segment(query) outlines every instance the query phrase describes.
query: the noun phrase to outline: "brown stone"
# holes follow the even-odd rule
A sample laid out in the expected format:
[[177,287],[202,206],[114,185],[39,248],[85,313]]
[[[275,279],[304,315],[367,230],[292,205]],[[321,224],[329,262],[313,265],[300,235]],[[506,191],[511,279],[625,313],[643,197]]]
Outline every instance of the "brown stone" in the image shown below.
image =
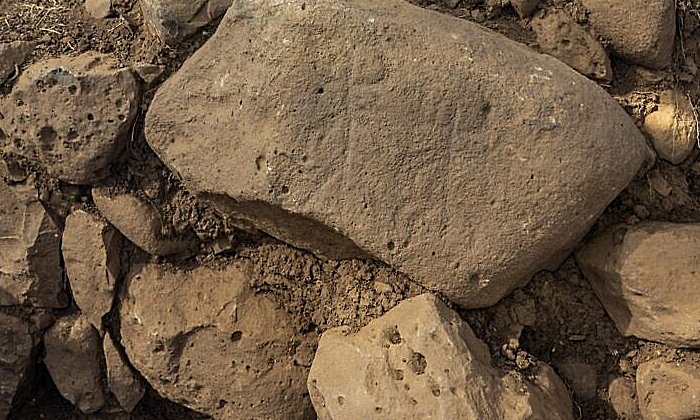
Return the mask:
[[541,0],[510,0],[511,6],[515,9],[517,13],[521,18],[525,18],[530,16],[535,10],[539,4]]
[[139,4],[147,21],[158,37],[168,43],[174,43],[183,38],[194,33],[214,20],[222,16],[230,6],[233,0],[141,0]]
[[8,43],[0,43],[0,85],[16,74],[20,65],[22,65],[32,51],[34,47],[32,43],[24,41],[16,41]]
[[670,363],[657,359],[642,364],[637,368],[636,383],[640,412],[643,420],[692,419],[700,418],[700,370],[694,365]]
[[658,109],[645,117],[643,129],[650,139],[659,157],[674,164],[681,164],[690,154],[698,140],[698,125],[692,103],[683,92],[675,90],[664,91],[660,96],[660,102]]
[[114,343],[113,339],[109,333],[105,333],[103,344],[103,349],[105,357],[108,385],[111,392],[116,398],[120,405],[126,412],[132,412],[145,393],[145,389],[138,376],[126,363]]
[[608,398],[611,406],[620,419],[627,420],[635,420],[640,418],[639,410],[637,402],[635,398],[636,394],[634,381],[623,377],[619,377],[611,381],[608,387]]

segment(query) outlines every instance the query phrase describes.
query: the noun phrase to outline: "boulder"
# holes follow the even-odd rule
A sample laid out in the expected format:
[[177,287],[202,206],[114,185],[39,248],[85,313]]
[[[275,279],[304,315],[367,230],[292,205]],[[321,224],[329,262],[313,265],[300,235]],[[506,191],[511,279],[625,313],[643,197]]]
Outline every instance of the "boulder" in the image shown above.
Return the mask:
[[619,418],[633,420],[640,418],[639,410],[637,402],[635,398],[636,392],[634,381],[623,377],[612,379],[608,387],[608,397],[610,405]]
[[33,364],[33,356],[35,344],[35,340],[28,323],[17,317],[0,313],[0,419],[5,419],[10,412],[14,396],[28,384],[28,374]]
[[698,125],[692,103],[683,92],[676,90],[663,91],[660,97],[660,102],[657,109],[645,117],[643,129],[650,139],[659,157],[674,164],[681,164],[690,154],[698,140]]
[[559,262],[636,172],[645,154],[645,141],[627,114],[602,89],[554,58],[542,55],[470,22],[420,8],[401,0],[373,1],[322,0],[301,3],[275,0],[235,1],[213,37],[160,88],[146,118],[146,140],[168,166],[181,175],[188,189],[240,218],[247,219],[277,238],[326,257],[342,258],[368,255],[385,261],[423,285],[466,307],[487,307],[530,279],[534,272]]
[[78,210],[70,214],[66,220],[62,244],[62,250],[66,272],[70,283],[74,299],[83,314],[98,331],[102,331],[102,316],[109,312],[112,306],[117,281],[121,270],[120,257],[122,241],[121,235],[111,226],[97,217],[82,210]]
[[700,369],[693,365],[687,364],[668,363],[660,359],[656,359],[642,364],[637,368],[636,381],[638,399],[642,420],[691,419],[700,418]]
[[4,161],[0,158],[0,306],[27,305],[46,308],[64,308],[67,304],[67,297],[64,292],[64,282],[60,251],[60,232],[45,210],[34,187],[34,177],[25,177],[20,181],[12,181],[14,177]]
[[675,0],[582,0],[583,5],[589,10],[589,19],[596,32],[608,40],[614,52],[629,62],[657,69],[670,66],[673,50],[676,23],[675,16]]
[[700,290],[697,286],[700,281],[700,269],[698,265],[697,249],[700,245],[700,224],[677,224],[662,222],[643,222],[632,226],[623,225],[614,227],[594,238],[576,253],[577,261],[598,297],[622,334],[682,347],[700,347]]
[[121,154],[131,133],[131,126],[136,114],[139,99],[138,84],[130,70],[117,68],[115,61],[106,55],[89,52],[75,57],[61,57],[34,64],[21,75],[10,95],[0,100],[0,112],[4,117],[0,123],[0,150],[16,153],[39,162],[53,176],[65,182],[77,184],[90,184],[109,176],[109,167]]
[[200,267],[188,272],[154,264],[136,267],[129,277],[121,309],[121,341],[131,362],[160,395],[217,419],[250,418],[279,419],[305,419],[313,413],[306,388],[308,369],[297,362],[298,353],[309,347],[304,338],[298,333],[290,318],[270,297],[255,294],[249,285],[250,263],[238,261],[222,269]]
[[4,83],[18,71],[19,66],[23,64],[35,46],[32,43],[24,41],[15,41],[8,43],[0,43],[0,85]]
[[76,406],[81,411],[88,414],[99,410],[106,402],[104,389],[102,341],[98,332],[90,323],[87,318],[81,315],[73,315],[59,319],[45,334],[44,339],[46,351],[44,362],[51,377],[61,395]]
[[110,334],[106,332],[103,343],[103,349],[105,357],[107,377],[107,381],[109,389],[116,398],[119,404],[126,412],[132,412],[145,393],[145,389],[138,376],[127,364],[118,350]]
[[189,35],[193,34],[203,27],[222,16],[230,6],[233,0],[140,0],[141,9],[148,23],[160,39],[167,43],[173,43]]
[[453,419],[572,419],[572,405],[565,386],[547,365],[534,366],[534,383],[514,374],[503,375],[493,367],[487,346],[475,336],[468,324],[462,321],[457,313],[449,309],[433,295],[424,294],[404,301],[353,335],[346,326],[329,330],[322,335],[309,375],[308,385],[314,407],[321,420],[370,418],[377,419],[420,418]]

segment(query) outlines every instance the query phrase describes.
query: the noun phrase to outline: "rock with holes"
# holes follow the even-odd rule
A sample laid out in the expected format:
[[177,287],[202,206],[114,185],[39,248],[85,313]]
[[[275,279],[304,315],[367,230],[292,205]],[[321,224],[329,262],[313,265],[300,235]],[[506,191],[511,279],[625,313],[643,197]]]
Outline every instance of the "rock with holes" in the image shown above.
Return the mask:
[[108,385],[110,390],[117,400],[119,404],[126,412],[132,412],[145,393],[145,389],[138,376],[128,365],[117,348],[113,339],[109,333],[105,333],[103,344],[103,351],[104,351]]
[[236,0],[214,35],[158,92],[146,118],[146,138],[165,163],[181,175],[189,190],[290,244],[330,257],[370,256],[383,260],[430,289],[440,291],[456,303],[469,307],[487,307],[530,279],[534,272],[556,263],[580,239],[606,206],[634,176],[646,151],[645,141],[628,115],[603,90],[556,59],[535,52],[475,24],[421,8],[402,0],[319,0],[311,2],[268,0]]
[[321,420],[371,418],[376,419],[419,418],[452,419],[572,419],[572,404],[565,386],[550,367],[542,364],[534,368],[534,383],[512,374],[504,375],[492,367],[488,347],[475,336],[468,324],[462,321],[457,313],[448,308],[433,295],[425,294],[405,301],[355,334],[343,327],[329,330],[323,334],[308,378],[308,385],[314,407]]
[[693,106],[689,99],[683,92],[676,90],[671,90],[662,92],[657,110],[646,116],[644,121],[643,130],[647,134],[660,158],[675,164],[680,164],[689,156],[698,140],[698,124]]
[[28,380],[31,367],[33,363],[33,354],[36,341],[28,323],[17,317],[0,313],[0,419],[5,419],[10,411],[15,395],[30,385]]
[[640,412],[642,420],[693,419],[700,418],[700,368],[689,363],[685,364],[670,363],[657,359],[642,364],[637,368],[636,377],[636,386]]
[[168,43],[173,43],[184,37],[192,34],[222,16],[231,5],[234,0],[140,0],[141,9],[147,21],[158,37]]
[[700,347],[700,290],[698,286],[700,275],[697,250],[700,246],[700,224],[677,224],[662,222],[646,222],[631,226],[616,226],[594,238],[576,254],[577,261],[593,288],[596,294],[622,334],[682,347]]
[[237,261],[219,269],[199,267],[191,271],[180,271],[172,267],[151,264],[135,268],[128,279],[121,309],[121,341],[131,362],[160,395],[218,419],[258,418],[265,419],[306,419],[313,413],[306,388],[309,361],[304,356],[311,345],[298,331],[288,315],[268,296],[256,295],[249,285],[250,263]]
[[67,304],[67,297],[64,290],[64,280],[60,252],[60,232],[40,202],[34,184],[34,178],[21,173],[8,165],[0,158],[0,306],[27,305],[46,308],[64,308]]
[[102,347],[102,341],[98,332],[90,323],[87,318],[81,315],[72,315],[60,319],[50,328],[45,332],[44,339],[46,351],[44,362],[52,379],[61,395],[72,403],[84,413],[92,413],[103,407],[106,401],[102,366],[104,362]]
[[0,86],[19,71],[19,66],[23,64],[35,46],[32,43],[24,41],[15,41],[8,43],[0,43]]
[[11,93],[0,102],[0,112],[4,117],[0,122],[0,147],[6,152],[12,152],[35,160],[45,167],[49,174],[63,181],[76,184],[90,184],[109,176],[109,166],[120,156],[131,133],[131,126],[137,111],[139,98],[138,83],[130,70],[118,68],[115,61],[105,55],[89,52],[76,57],[62,57],[39,62],[24,71]]
[[630,62],[653,68],[663,68],[671,65],[675,33],[675,0],[582,0],[583,5],[588,9],[590,22],[597,33],[608,40],[614,52]]
[[70,214],[66,220],[62,243],[62,252],[66,271],[74,299],[83,314],[98,330],[102,330],[102,317],[111,309],[117,281],[121,270],[120,257],[122,238],[115,228],[97,217],[82,210],[78,210]]

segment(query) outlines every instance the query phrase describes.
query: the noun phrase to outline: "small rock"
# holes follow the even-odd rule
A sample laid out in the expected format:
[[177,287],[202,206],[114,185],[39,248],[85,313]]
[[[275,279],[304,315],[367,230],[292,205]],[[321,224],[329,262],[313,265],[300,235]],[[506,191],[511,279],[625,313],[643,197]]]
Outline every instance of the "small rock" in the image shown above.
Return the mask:
[[696,347],[700,345],[700,291],[697,286],[700,280],[697,252],[700,247],[700,224],[677,224],[661,222],[642,222],[634,226],[617,226],[592,239],[575,255],[579,264],[596,294],[622,334],[682,347]]
[[612,69],[607,53],[596,39],[575,21],[567,12],[553,10],[539,15],[532,20],[531,24],[537,36],[537,40],[542,51],[559,59],[587,77],[609,82],[612,78]]
[[95,19],[104,19],[109,17],[112,13],[112,7],[111,0],[85,0],[85,7],[89,14]]
[[651,140],[659,157],[674,164],[678,164],[684,161],[690,154],[698,140],[697,122],[692,105],[688,98],[681,91],[664,91],[660,96],[661,101],[657,110],[646,116],[644,121],[643,130]]
[[630,62],[657,69],[666,67],[671,64],[676,24],[674,0],[582,0],[583,5],[590,11],[589,19],[596,32],[609,40],[614,52]]
[[16,317],[0,313],[0,419],[5,419],[11,409],[13,398],[29,385],[29,374],[33,361],[33,354],[36,340],[30,330],[29,324]]
[[656,359],[642,364],[637,368],[636,385],[640,412],[643,420],[692,419],[700,418],[700,369],[690,364],[684,364],[678,365],[665,362],[660,359]]
[[443,0],[444,5],[452,9],[454,9],[460,4],[461,0]]
[[648,180],[650,187],[660,195],[664,197],[669,197],[672,191],[672,187],[661,172],[656,170],[649,173]]
[[639,410],[637,402],[635,398],[636,393],[634,383],[633,381],[622,377],[612,379],[608,387],[608,398],[611,406],[621,419],[634,420],[639,419]]
[[345,327],[328,330],[322,336],[308,379],[309,392],[319,419],[407,418],[464,419],[572,419],[572,404],[564,385],[547,365],[532,367],[536,373],[534,383],[513,375],[503,375],[492,366],[488,347],[474,335],[470,327],[433,295],[425,294],[403,302],[355,334]]
[[[115,61],[105,55],[89,52],[76,57],[62,57],[36,63],[21,75],[11,94],[0,101],[0,113],[5,116],[0,121],[0,148],[37,161],[53,176],[65,182],[77,184],[91,184],[110,175],[109,167],[121,154],[131,133],[131,126],[136,114],[139,99],[138,84],[130,70],[117,68]],[[2,144],[6,136],[13,139]]]
[[130,194],[120,194],[111,196],[106,188],[101,187],[92,189],[92,195],[99,212],[127,238],[137,246],[150,254],[160,256],[192,252],[199,243],[194,236],[182,237],[167,237],[163,231],[163,222],[159,212],[152,204],[145,200]]
[[117,280],[120,272],[120,254],[122,242],[121,235],[111,226],[97,217],[81,210],[70,213],[66,220],[62,244],[62,250],[66,272],[69,280],[75,301],[83,314],[98,331],[102,331],[102,316],[111,310]]
[[234,0],[140,0],[140,5],[145,18],[160,39],[167,43],[174,43],[185,37],[194,33],[201,28],[224,15]]
[[22,41],[16,41],[9,43],[0,43],[0,85],[6,82],[10,77],[15,76],[19,66],[23,64],[32,51],[34,47],[33,43]]
[[44,335],[46,354],[44,361],[49,373],[61,395],[75,405],[84,413],[92,413],[103,407],[106,401],[103,386],[104,379],[102,373],[103,354],[102,349],[102,341],[97,331],[83,315],[73,315],[58,320]]
[[533,13],[539,4],[541,0],[510,0],[510,3],[520,17],[520,18],[524,18],[528,17],[533,14]]
[[107,380],[110,391],[113,393],[120,405],[126,412],[132,412],[145,393],[145,389],[138,377],[125,362],[115,345],[113,339],[109,333],[106,332],[103,343],[103,349],[105,357],[107,376]]
[[633,209],[634,212],[636,216],[640,219],[646,219],[650,217],[650,213],[646,206],[642,205],[635,205]]
[[571,388],[581,399],[588,400],[596,397],[597,383],[597,374],[595,368],[591,365],[581,361],[573,357],[569,357],[556,364],[558,371]]
[[138,63],[132,67],[133,69],[140,78],[149,86],[153,84],[163,73],[166,68],[162,65],[157,65],[145,63]]

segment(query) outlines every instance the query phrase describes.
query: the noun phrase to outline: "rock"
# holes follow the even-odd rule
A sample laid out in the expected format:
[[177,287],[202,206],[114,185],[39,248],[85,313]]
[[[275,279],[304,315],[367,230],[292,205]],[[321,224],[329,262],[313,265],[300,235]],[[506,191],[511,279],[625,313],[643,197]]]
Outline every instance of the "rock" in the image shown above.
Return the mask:
[[270,419],[306,419],[312,413],[306,386],[307,368],[296,362],[297,352],[306,347],[305,339],[300,335],[288,316],[270,297],[255,294],[250,287],[248,275],[251,268],[248,262],[238,261],[221,270],[200,267],[186,273],[165,266],[149,265],[135,268],[127,281],[127,287],[121,310],[121,341],[131,362],[160,395],[217,419],[259,418]]
[[44,361],[49,373],[61,395],[75,405],[84,413],[92,413],[100,409],[106,403],[103,385],[104,380],[102,372],[103,355],[102,350],[102,342],[97,331],[83,315],[72,315],[58,320],[44,335],[46,354]]
[[665,362],[659,359],[641,364],[637,369],[636,382],[640,413],[643,420],[690,419],[700,418],[700,369],[690,364],[679,365]]
[[596,294],[622,334],[682,347],[696,347],[700,345],[700,292],[697,286],[700,276],[696,251],[700,245],[700,224],[677,224],[661,222],[641,222],[633,227],[624,225],[615,227],[594,238],[576,254],[577,261],[593,288]]
[[574,21],[568,13],[563,11],[551,11],[539,15],[530,22],[537,36],[537,40],[542,51],[559,59],[585,76],[608,82],[612,80],[612,69],[607,53],[596,39],[582,27]]
[[502,375],[492,366],[488,347],[476,337],[467,323],[432,295],[424,294],[405,301],[355,334],[350,334],[348,327],[333,328],[325,332],[321,338],[308,378],[309,391],[319,419],[405,418],[476,419],[572,419],[572,404],[564,385],[547,365],[540,366],[535,384],[513,375]]
[[138,377],[125,362],[115,345],[111,336],[108,332],[104,338],[103,345],[103,349],[105,357],[108,385],[110,390],[114,395],[122,408],[127,412],[131,412],[136,406],[143,396],[145,392],[143,385]]
[[149,25],[154,29],[157,36],[166,43],[173,43],[189,35],[193,34],[203,27],[222,16],[230,6],[233,0],[140,0],[141,9]]
[[643,129],[650,139],[659,157],[674,164],[678,164],[684,161],[690,154],[698,140],[697,123],[692,104],[681,91],[664,91],[660,96],[661,101],[657,110],[645,117]]
[[635,391],[634,382],[623,377],[619,377],[611,381],[608,388],[608,396],[610,404],[613,409],[621,419],[627,419],[632,420],[639,419],[640,417],[637,401],[635,399],[636,392]]
[[109,176],[109,167],[120,156],[131,133],[131,126],[136,114],[139,99],[137,82],[130,70],[116,68],[116,62],[106,55],[89,52],[76,57],[62,57],[36,63],[21,75],[11,94],[0,102],[0,112],[5,116],[0,121],[0,144],[6,152],[12,152],[40,162],[51,175],[63,181],[76,184],[90,184]]
[[510,3],[520,17],[520,18],[524,18],[528,17],[533,14],[533,13],[539,4],[541,0],[509,0]]
[[656,69],[664,68],[671,64],[675,32],[675,4],[673,0],[582,0],[583,5],[590,11],[589,19],[596,32],[609,40],[614,52],[629,62]]
[[[60,253],[60,236],[58,228],[53,222],[38,199],[38,194],[34,186],[34,177],[27,177],[22,181],[12,182],[10,171],[4,161],[0,158],[0,306],[29,305],[45,308],[64,308],[67,304],[67,297],[64,292],[64,281]],[[8,185],[6,179],[13,184]]]
[[557,368],[562,377],[569,385],[574,392],[582,399],[587,400],[595,398],[597,387],[597,374],[595,368],[591,365],[581,361],[574,357],[569,357],[558,363]]
[[34,47],[33,43],[22,41],[15,41],[8,43],[0,43],[0,85],[4,83],[18,71],[18,67],[23,64],[32,51]]
[[28,324],[17,317],[0,313],[0,419],[5,419],[10,412],[13,399],[15,395],[28,385],[28,374],[33,364],[33,356],[35,341]]
[[163,73],[166,68],[162,65],[157,65],[145,63],[138,63],[132,67],[141,80],[143,80],[146,84],[146,85],[150,86],[157,80],[158,80]]
[[386,262],[423,285],[466,307],[489,307],[545,266],[558,263],[636,172],[645,154],[645,142],[627,114],[603,90],[555,59],[540,54],[470,22],[423,9],[400,0],[317,1],[300,5],[293,2],[243,0],[234,2],[215,35],[160,88],[146,118],[146,138],[165,163],[183,177],[186,187],[234,216],[252,221],[261,229],[293,245],[333,259],[371,255]]
[[111,196],[106,188],[93,188],[92,195],[99,212],[126,237],[137,246],[150,254],[161,256],[191,252],[197,247],[198,242],[194,236],[188,237],[172,237],[166,236],[162,219],[159,212],[150,202],[130,194],[120,194]]
[[62,248],[64,263],[74,299],[81,311],[96,329],[102,331],[102,316],[109,312],[112,306],[117,281],[121,270],[120,257],[122,241],[121,235],[111,226],[97,217],[81,210],[70,213],[66,221],[63,237]]
[[111,0],[85,0],[85,7],[89,14],[95,19],[104,19],[109,17],[112,13],[112,7]]

